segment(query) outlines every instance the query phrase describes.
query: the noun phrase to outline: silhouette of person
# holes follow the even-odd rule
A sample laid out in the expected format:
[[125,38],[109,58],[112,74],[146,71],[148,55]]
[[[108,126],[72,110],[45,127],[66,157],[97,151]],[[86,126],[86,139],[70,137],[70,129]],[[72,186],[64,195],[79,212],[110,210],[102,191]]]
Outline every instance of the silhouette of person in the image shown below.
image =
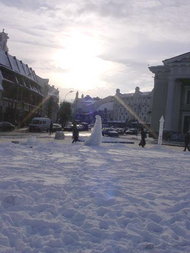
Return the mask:
[[79,130],[78,130],[76,122],[73,122],[72,132],[72,136],[73,140],[72,143],[74,143],[78,141],[79,141]]
[[49,129],[49,134],[51,135],[53,131],[53,122],[51,121]]
[[189,152],[190,150],[189,144],[190,142],[190,135],[189,131],[187,132],[186,133],[184,137],[184,150],[182,151],[186,151],[187,148]]
[[145,137],[146,139],[146,134],[143,128],[141,128],[141,139],[139,145],[140,146],[144,147],[146,144],[146,142]]

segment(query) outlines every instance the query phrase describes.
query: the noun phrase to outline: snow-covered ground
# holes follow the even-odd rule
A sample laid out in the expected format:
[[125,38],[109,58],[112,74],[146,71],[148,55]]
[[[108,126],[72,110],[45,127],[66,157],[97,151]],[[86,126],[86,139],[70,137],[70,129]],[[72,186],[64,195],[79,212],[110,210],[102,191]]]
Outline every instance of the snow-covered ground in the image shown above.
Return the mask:
[[183,152],[181,148],[149,144],[143,149],[136,144],[104,143],[99,147],[85,146],[82,141],[71,145],[71,136],[61,140],[54,140],[54,138],[41,139],[39,138],[21,139],[13,144],[10,139],[0,140],[0,153],[1,157],[0,178],[0,253],[137,253],[141,252],[154,253],[190,253],[190,152]]

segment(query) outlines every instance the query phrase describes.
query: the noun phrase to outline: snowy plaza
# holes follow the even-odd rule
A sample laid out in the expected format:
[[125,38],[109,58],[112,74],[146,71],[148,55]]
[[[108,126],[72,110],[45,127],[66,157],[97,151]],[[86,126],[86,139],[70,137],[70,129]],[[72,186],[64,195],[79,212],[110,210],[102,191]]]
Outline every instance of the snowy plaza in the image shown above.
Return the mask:
[[148,143],[144,149],[139,147],[137,141],[133,144],[115,143],[103,143],[99,146],[86,146],[83,142],[71,143],[71,137],[56,141],[53,137],[45,139],[32,137],[13,141],[9,138],[0,140],[0,152],[1,156],[0,177],[0,253],[142,253],[190,253],[190,170],[189,166],[190,156],[189,152],[183,152],[181,147],[173,147]]

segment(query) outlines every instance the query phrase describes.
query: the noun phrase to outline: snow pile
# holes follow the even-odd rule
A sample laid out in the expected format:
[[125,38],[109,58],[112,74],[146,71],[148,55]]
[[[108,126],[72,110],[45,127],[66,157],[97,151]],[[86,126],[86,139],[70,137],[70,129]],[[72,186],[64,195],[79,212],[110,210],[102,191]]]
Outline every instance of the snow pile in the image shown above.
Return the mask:
[[28,138],[24,143],[24,144],[29,145],[35,145],[37,143],[37,139],[36,136],[32,136],[28,137]]
[[56,131],[55,135],[55,139],[59,140],[63,140],[65,138],[64,133],[63,131]]
[[96,115],[96,119],[95,124],[93,128],[92,132],[90,136],[85,142],[84,144],[90,146],[99,146],[102,142],[102,124],[101,117],[98,115]]
[[153,146],[147,145],[146,149],[139,149],[138,145],[112,144],[104,144],[93,149],[80,143],[76,145],[71,145],[71,140],[60,142],[53,139],[53,141],[39,140],[31,149],[30,146],[5,142],[0,142],[1,163],[0,170],[0,253],[117,253],[140,253],[144,252],[153,253],[190,253],[190,185],[189,152],[183,152],[182,149]]

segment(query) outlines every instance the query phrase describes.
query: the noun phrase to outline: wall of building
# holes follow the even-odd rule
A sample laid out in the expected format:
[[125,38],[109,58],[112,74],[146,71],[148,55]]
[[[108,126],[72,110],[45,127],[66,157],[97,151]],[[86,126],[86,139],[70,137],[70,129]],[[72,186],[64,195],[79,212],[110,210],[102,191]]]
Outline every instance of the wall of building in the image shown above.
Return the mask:
[[151,71],[154,71],[155,75],[154,82],[154,87],[152,97],[152,106],[151,123],[151,127],[153,131],[158,132],[159,128],[159,121],[162,116],[165,118],[165,113],[167,100],[168,84],[168,72],[166,71],[163,70],[165,69],[159,67],[156,69],[151,68]]
[[[153,102],[152,113],[152,118],[151,125],[158,133],[159,129],[159,118],[163,115],[165,120],[164,127],[164,131],[183,133],[189,129],[190,129],[190,104],[187,103],[186,99],[188,92],[190,84],[190,53],[186,53],[163,61],[163,66],[154,66],[149,68],[151,72],[155,73],[154,82]],[[187,122],[187,127],[184,128],[185,117]]]
[[[7,43],[8,36],[4,31],[0,33],[0,121],[6,120],[21,126],[26,124],[30,121],[32,117],[37,116],[49,116],[55,121],[57,117],[56,115],[58,110],[59,95],[59,91],[53,86],[49,85],[49,80],[40,77],[36,75],[35,71],[26,64],[19,60],[15,56],[11,56],[8,52]],[[50,102],[52,100],[51,107],[51,114],[47,115]]]
[[134,93],[130,93],[122,94],[117,90],[119,89],[116,90],[114,106],[113,119],[114,121],[127,122],[132,120],[136,120],[140,123],[146,124],[150,124],[151,115],[152,99],[152,92],[141,92],[138,86],[136,88]]

